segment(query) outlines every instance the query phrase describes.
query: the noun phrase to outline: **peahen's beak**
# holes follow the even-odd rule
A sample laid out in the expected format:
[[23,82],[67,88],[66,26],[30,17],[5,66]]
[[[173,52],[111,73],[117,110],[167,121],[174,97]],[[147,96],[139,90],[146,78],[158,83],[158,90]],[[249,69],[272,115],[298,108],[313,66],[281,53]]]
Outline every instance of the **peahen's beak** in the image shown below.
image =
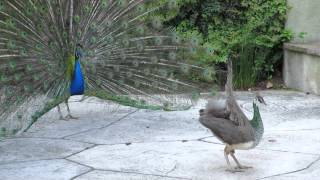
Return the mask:
[[267,105],[263,97],[259,95],[255,97],[257,98],[256,99],[262,104]]
[[200,109],[199,111],[199,115],[202,116],[204,115],[204,109]]

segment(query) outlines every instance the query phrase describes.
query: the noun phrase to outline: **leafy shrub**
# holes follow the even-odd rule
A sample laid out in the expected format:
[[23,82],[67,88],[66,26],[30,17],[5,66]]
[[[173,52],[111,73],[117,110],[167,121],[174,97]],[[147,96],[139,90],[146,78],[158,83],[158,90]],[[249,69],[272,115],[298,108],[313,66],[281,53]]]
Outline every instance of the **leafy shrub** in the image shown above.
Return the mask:
[[[172,12],[168,14],[164,11],[159,12],[163,19],[167,21],[166,26],[172,26],[185,38],[197,38],[205,48],[214,51],[213,55],[203,54],[199,54],[197,61],[208,66],[214,66],[214,64],[221,62],[225,62],[228,57],[233,57],[235,62],[235,85],[242,88],[252,86],[258,80],[271,78],[276,68],[280,67],[282,56],[282,43],[291,39],[293,34],[290,30],[285,29],[286,14],[288,10],[286,0],[186,0],[188,1],[177,0],[179,11]],[[166,1],[160,0],[159,3]]]

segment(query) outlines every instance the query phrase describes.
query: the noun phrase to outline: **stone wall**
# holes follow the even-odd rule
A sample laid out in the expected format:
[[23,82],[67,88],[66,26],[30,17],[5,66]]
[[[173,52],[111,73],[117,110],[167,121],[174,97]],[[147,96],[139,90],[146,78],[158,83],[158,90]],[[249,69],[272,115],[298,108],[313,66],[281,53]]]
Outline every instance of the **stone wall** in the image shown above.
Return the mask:
[[320,45],[315,44],[313,45],[291,44],[285,44],[285,55],[284,68],[283,73],[285,82],[288,87],[301,90],[307,92],[309,92],[320,95],[320,53],[319,49]]
[[[291,8],[288,14],[288,19],[286,25],[287,28],[292,30],[295,34],[295,37],[293,41],[284,45],[284,66],[283,73],[285,84],[290,88],[292,88],[307,92],[315,93],[320,95],[320,9],[320,0],[288,0],[288,3]],[[303,38],[299,38],[299,33],[306,32],[306,36]]]
[[[286,27],[292,30],[295,34],[295,38],[292,42],[315,42],[320,41],[320,0],[287,0],[288,4],[289,5],[291,9],[288,14],[288,19],[286,25]],[[306,32],[307,34],[304,39],[299,38],[298,35],[302,32]]]

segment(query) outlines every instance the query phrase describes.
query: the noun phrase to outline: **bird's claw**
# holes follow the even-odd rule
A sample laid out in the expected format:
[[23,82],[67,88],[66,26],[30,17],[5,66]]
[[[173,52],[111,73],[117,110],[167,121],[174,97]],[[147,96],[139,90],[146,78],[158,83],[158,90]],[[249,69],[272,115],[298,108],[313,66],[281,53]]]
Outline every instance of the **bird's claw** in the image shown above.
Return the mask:
[[231,168],[226,169],[226,171],[234,173],[239,172],[244,172],[244,169],[242,169],[238,167],[233,167],[235,168],[229,167]]
[[59,120],[68,121],[69,119],[62,116],[61,117],[60,115]]
[[254,168],[250,166],[246,166],[240,165],[242,166],[238,166],[237,168],[242,169],[249,169]]
[[69,114],[70,115],[68,115],[64,118],[69,119],[80,119],[77,117],[75,117]]

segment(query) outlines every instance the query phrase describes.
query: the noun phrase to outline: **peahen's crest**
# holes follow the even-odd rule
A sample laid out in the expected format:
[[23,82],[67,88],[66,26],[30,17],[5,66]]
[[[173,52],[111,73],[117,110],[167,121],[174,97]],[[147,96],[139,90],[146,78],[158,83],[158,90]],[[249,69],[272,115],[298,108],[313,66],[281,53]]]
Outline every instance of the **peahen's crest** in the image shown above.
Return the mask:
[[[186,40],[173,31],[165,30],[161,17],[155,14],[160,8],[173,9],[178,7],[177,1],[170,0],[161,7],[150,6],[158,1],[146,0],[0,0],[0,127],[4,126],[15,131],[19,131],[35,121],[70,95],[69,88],[77,58],[74,55],[78,44],[80,44],[83,55],[80,61],[85,83],[85,95],[97,97],[118,102],[120,104],[143,108],[173,110],[182,110],[190,107],[200,92],[199,88],[188,79],[191,74],[201,76],[206,79],[211,79],[215,71],[209,68],[204,69],[190,63],[189,59],[197,52],[199,42],[197,38],[193,38]],[[207,49],[211,53],[213,49]]]

